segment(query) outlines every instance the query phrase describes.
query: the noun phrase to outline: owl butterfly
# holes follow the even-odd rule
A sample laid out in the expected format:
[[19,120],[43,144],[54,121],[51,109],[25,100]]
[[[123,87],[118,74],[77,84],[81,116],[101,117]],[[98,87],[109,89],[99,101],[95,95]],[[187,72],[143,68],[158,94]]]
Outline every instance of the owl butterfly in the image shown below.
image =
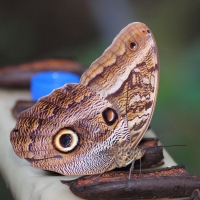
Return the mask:
[[33,107],[19,114],[17,123],[10,136],[10,140],[17,155],[29,161],[33,167],[56,172],[66,175],[80,175],[99,174],[116,168],[125,166],[142,156],[142,152],[137,146],[144,135],[147,129],[151,119],[155,105],[158,88],[158,81],[159,75],[157,47],[153,35],[147,26],[141,23],[131,23],[123,29],[116,37],[112,43],[105,51],[102,56],[92,63],[90,67],[82,76],[79,84],[67,84],[62,87],[55,90],[49,95],[41,98]]

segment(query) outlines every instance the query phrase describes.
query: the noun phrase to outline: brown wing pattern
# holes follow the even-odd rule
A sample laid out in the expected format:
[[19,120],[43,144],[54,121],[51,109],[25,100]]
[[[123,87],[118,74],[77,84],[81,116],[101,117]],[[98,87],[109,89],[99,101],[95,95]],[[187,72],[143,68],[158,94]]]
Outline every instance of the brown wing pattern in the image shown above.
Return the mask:
[[[13,146],[14,150],[19,157],[27,159],[34,167],[40,168],[51,171],[55,171],[62,174],[67,175],[95,174],[102,173],[106,170],[115,168],[114,161],[114,150],[118,141],[124,141],[120,136],[121,135],[126,139],[127,128],[122,119],[118,118],[113,126],[107,126],[102,116],[102,113],[107,107],[112,108],[111,103],[101,97],[89,88],[81,85],[76,85],[68,84],[63,87],[54,91],[54,92],[47,96],[42,98],[32,107],[24,112],[20,113],[18,117],[18,121],[15,127],[10,134],[10,139]],[[55,142],[55,137],[64,129],[73,130],[77,137],[78,142],[75,148],[69,151],[63,152]],[[62,135],[69,135],[67,132]]]
[[135,158],[139,158],[140,152],[137,148],[137,145],[145,133],[151,119],[155,105],[158,87],[158,57],[156,44],[152,34],[146,25],[139,23],[132,23],[123,29],[114,40],[110,47],[107,48],[101,57],[94,62],[81,78],[80,84],[68,84],[56,90],[49,95],[40,99],[33,107],[22,113],[18,117],[17,123],[10,135],[10,140],[17,155],[28,160],[35,167],[60,173],[66,175],[99,174],[117,167],[125,166]]
[[118,110],[123,117],[126,118],[131,136],[132,136],[132,144],[137,145],[145,133],[151,120],[156,100],[158,88],[159,68],[157,48],[155,40],[151,32],[147,26],[141,23],[136,23],[130,24],[122,30],[114,40],[112,44],[105,51],[101,57],[94,61],[88,70],[82,76],[80,83],[89,87],[96,91],[103,97],[110,101]]

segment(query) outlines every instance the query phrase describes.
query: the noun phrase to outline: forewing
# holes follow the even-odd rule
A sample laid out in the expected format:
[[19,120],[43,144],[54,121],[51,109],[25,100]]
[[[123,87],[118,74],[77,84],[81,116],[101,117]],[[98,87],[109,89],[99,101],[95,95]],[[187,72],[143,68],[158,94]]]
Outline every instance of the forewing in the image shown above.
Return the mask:
[[101,57],[94,61],[88,70],[82,75],[80,83],[91,88],[103,97],[112,103],[124,118],[127,122],[131,137],[132,142],[136,147],[139,142],[145,133],[151,120],[155,105],[157,95],[159,74],[158,52],[155,40],[149,28],[144,24],[137,22],[135,23],[131,23],[120,32],[113,41],[111,45],[107,48]]

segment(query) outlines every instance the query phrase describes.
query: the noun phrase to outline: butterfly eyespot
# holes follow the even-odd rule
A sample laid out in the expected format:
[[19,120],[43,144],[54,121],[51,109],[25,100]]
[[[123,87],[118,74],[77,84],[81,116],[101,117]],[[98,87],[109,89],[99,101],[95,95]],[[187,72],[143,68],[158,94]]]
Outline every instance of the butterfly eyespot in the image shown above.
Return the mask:
[[66,153],[73,150],[77,145],[78,144],[78,140],[79,140],[77,135],[75,131],[65,128],[67,129],[62,129],[56,134],[54,138],[53,143],[56,149],[64,153]]
[[129,45],[131,50],[136,50],[137,48],[137,44],[135,42],[131,42],[130,45]]
[[106,108],[102,113],[103,118],[107,125],[110,126],[114,124],[118,119],[118,115],[116,111],[112,108]]
[[149,29],[145,30],[142,30],[143,33],[147,33],[146,32],[149,34],[151,33]]

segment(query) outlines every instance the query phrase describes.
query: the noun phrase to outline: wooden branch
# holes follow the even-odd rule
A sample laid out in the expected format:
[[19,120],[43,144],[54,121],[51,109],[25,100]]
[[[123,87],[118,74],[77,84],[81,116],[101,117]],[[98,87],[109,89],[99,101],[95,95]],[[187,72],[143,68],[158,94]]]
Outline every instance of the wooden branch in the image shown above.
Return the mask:
[[[183,166],[174,166],[176,167],[171,167],[157,170],[153,170],[145,172],[139,173],[132,173],[130,181],[128,178],[129,171],[119,171],[115,172],[113,171],[104,173],[100,177],[96,179],[96,176],[87,176],[81,177],[76,180],[68,181],[62,181],[62,183],[68,185],[73,193],[79,197],[86,199],[108,200],[121,199],[119,200],[128,199],[149,199],[172,198],[178,198],[189,197],[192,193],[191,200],[196,198],[194,197],[199,197],[199,191],[194,189],[200,189],[200,180],[195,176],[190,175],[184,168]],[[192,195],[193,190],[194,192]]]
[[4,68],[0,68],[0,85],[1,87],[10,88],[28,88],[30,84],[30,80],[33,75],[40,72],[47,71],[60,71],[71,72],[80,75],[83,73],[83,67],[77,62],[71,59],[59,58],[46,58],[48,59],[44,59],[30,62],[17,65],[2,67]]

